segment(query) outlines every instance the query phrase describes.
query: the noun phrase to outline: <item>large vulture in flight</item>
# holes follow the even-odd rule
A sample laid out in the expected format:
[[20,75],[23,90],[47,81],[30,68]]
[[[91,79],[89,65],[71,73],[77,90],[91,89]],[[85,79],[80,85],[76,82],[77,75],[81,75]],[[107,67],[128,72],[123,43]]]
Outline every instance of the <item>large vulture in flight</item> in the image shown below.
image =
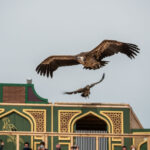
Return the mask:
[[87,98],[85,97],[89,97],[90,93],[90,88],[94,87],[97,83],[98,84],[103,81],[103,80],[105,76],[105,74],[103,74],[102,79],[101,77],[100,81],[94,83],[89,85],[87,85],[83,88],[81,88],[75,91],[70,92],[66,92],[63,94],[76,94],[81,93],[81,96]]
[[135,57],[139,51],[139,49],[137,45],[129,43],[125,43],[117,41],[111,40],[103,40],[98,46],[92,50],[87,52],[83,52],[79,54],[72,56],[73,55],[55,56],[51,56],[47,58],[37,66],[36,71],[41,75],[49,77],[49,76],[53,77],[53,72],[59,67],[65,66],[69,66],[81,64],[83,65],[85,69],[98,69],[106,65],[109,62],[102,60],[106,57],[111,56],[120,52],[121,53],[126,55],[131,59]]

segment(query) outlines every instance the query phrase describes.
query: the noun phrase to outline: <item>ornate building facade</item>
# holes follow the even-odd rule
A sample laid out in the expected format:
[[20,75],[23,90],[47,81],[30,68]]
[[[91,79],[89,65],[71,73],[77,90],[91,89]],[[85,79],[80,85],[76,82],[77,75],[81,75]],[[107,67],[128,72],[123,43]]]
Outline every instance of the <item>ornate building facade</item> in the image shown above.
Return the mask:
[[[71,133],[110,133],[119,134],[130,133],[134,134],[141,133],[150,133],[150,129],[144,129],[132,109],[130,105],[126,104],[113,104],[91,103],[53,103],[48,103],[48,100],[41,97],[37,94],[34,88],[34,84],[0,84],[0,131],[21,131],[46,132]],[[120,150],[122,143],[120,138],[99,138],[99,150]],[[61,144],[62,150],[70,150],[71,145],[71,141],[70,137],[58,136],[60,137],[48,137],[48,150],[54,150],[57,143]],[[72,140],[74,144],[79,145],[80,149],[93,150],[95,149],[95,138],[84,138],[79,137]],[[147,150],[147,140],[144,138],[125,138],[124,143],[128,148],[132,145],[135,145],[138,150]],[[36,150],[41,140],[45,140],[40,136],[20,136],[20,149],[22,149],[24,142],[28,141],[30,144],[33,150]],[[16,137],[12,135],[6,136],[0,135],[0,139],[2,139],[5,143],[4,150],[12,149],[15,150],[16,148]],[[92,145],[92,149],[88,148]]]

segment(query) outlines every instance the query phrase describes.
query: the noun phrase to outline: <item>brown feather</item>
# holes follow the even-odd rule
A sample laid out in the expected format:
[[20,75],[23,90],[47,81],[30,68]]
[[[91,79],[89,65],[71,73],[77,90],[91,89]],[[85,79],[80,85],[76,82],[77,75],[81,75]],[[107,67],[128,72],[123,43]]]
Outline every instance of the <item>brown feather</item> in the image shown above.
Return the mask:
[[85,88],[81,88],[75,91],[69,92],[64,92],[64,94],[73,94],[82,93],[84,89]]
[[92,50],[88,52],[83,52],[77,55],[73,56],[51,56],[46,59],[40,64],[37,66],[36,71],[41,75],[43,75],[49,77],[49,76],[53,77],[53,72],[58,68],[62,66],[70,66],[74,65],[81,64],[83,65],[85,69],[94,69],[92,70],[98,69],[104,66],[108,63],[108,61],[104,61],[103,58],[111,56],[120,52],[121,53],[127,55],[130,59],[135,58],[135,56],[139,53],[139,49],[137,45],[129,43],[125,43],[117,41],[111,40],[103,40],[98,46]]
[[52,78],[53,77],[53,73],[58,67],[67,66],[75,65],[79,64],[78,61],[77,61],[75,56],[50,56],[37,66],[36,70],[38,74],[39,73],[41,75],[43,75],[49,77],[49,74]]
[[103,81],[105,77],[105,73],[103,73],[103,75],[101,79],[97,82],[94,83],[90,85],[90,89],[91,88],[97,84],[98,84]]
[[100,81],[94,83],[89,85],[87,85],[83,88],[81,88],[77,90],[69,92],[65,92],[64,94],[70,94],[68,95],[75,94],[81,93],[81,96],[84,97],[88,97],[90,94],[90,88],[91,88],[97,84],[103,81],[105,77],[105,75],[104,73]]
[[106,57],[111,56],[120,52],[121,53],[125,54],[126,55],[130,58],[132,59],[133,58],[137,55],[138,52],[139,54],[139,50],[138,46],[133,44],[120,42],[112,40],[104,40],[103,42],[98,45],[98,46],[88,53],[88,55],[91,55],[97,57],[95,58],[100,60]]

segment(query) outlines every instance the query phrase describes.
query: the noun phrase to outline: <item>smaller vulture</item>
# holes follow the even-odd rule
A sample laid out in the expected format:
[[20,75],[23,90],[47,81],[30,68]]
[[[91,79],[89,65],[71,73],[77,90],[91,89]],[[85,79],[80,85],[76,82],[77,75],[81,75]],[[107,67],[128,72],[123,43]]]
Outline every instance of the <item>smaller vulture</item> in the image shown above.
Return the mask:
[[90,88],[94,87],[97,83],[98,84],[103,81],[103,80],[105,76],[105,74],[103,74],[102,79],[101,77],[100,81],[94,83],[86,86],[83,88],[81,88],[75,91],[70,92],[66,92],[63,94],[70,94],[68,95],[72,94],[76,94],[81,93],[81,96],[87,98],[85,97],[89,97],[90,93]]
[[96,47],[92,50],[87,52],[82,52],[76,55],[59,55],[51,56],[47,58],[38,65],[36,69],[37,73],[38,73],[41,75],[49,77],[49,76],[53,77],[53,72],[57,70],[60,67],[77,65],[79,64],[83,65],[83,68],[93,70],[98,69],[104,66],[109,62],[103,59],[110,56],[111,56],[115,54],[120,53],[124,54],[130,58],[130,59],[135,58],[135,56],[139,53],[139,49],[137,45],[129,43],[127,43],[111,40],[104,40]]

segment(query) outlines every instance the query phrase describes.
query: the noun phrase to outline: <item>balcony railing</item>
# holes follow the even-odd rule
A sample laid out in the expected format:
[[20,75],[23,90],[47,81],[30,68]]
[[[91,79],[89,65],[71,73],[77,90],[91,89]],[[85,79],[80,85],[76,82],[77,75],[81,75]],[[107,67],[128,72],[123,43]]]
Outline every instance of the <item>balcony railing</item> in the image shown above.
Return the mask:
[[51,137],[59,137],[61,136],[66,137],[70,137],[71,142],[70,142],[72,146],[73,144],[73,138],[78,137],[89,137],[93,138],[92,137],[96,138],[96,150],[99,150],[98,139],[101,138],[120,138],[121,140],[121,144],[123,147],[124,143],[124,139],[127,138],[144,138],[147,142],[147,149],[150,150],[150,133],[142,134],[144,133],[129,134],[125,133],[127,134],[119,134],[103,133],[66,133],[50,132],[37,132],[21,131],[0,131],[0,135],[15,135],[16,137],[16,150],[19,150],[19,140],[20,136],[39,136],[43,137],[45,144],[46,148],[48,145],[48,139],[49,135]]

